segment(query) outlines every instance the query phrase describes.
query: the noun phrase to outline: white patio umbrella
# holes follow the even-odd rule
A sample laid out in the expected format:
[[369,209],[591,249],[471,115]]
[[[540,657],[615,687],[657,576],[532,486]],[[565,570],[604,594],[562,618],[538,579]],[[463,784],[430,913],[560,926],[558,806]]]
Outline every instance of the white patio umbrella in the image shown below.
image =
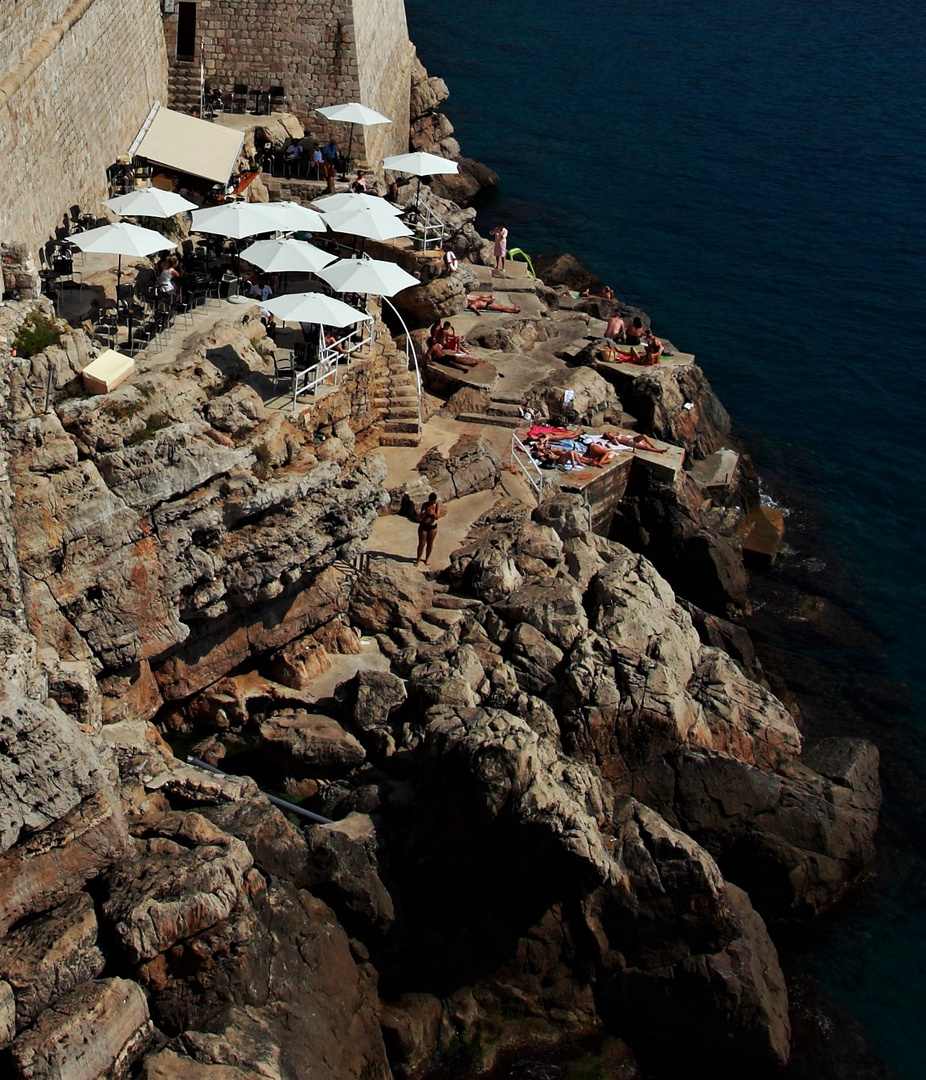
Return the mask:
[[149,187],[104,200],[103,204],[121,216],[143,216],[161,218],[167,218],[186,211],[197,209],[197,205],[177,193],[153,187]]
[[326,212],[324,216],[328,227],[333,231],[358,237],[379,240],[389,240],[413,235],[412,231],[396,217],[389,213],[365,207],[354,210]]
[[200,233],[210,233],[224,236],[239,240],[256,234],[279,231],[279,227],[274,217],[265,211],[269,204],[261,203],[227,202],[218,206],[200,209],[192,213],[193,231]]
[[369,207],[374,213],[378,212],[394,216],[399,216],[403,213],[403,209],[379,196],[356,192],[343,192],[322,196],[314,200],[312,204],[324,213],[336,212],[359,208]]
[[121,262],[123,255],[138,257],[146,257],[158,251],[178,247],[177,243],[157,231],[140,227],[126,222],[117,222],[70,236],[68,241],[83,251],[117,255],[117,295],[121,280]]
[[347,103],[339,105],[317,108],[316,112],[330,120],[351,124],[351,130],[347,159],[349,163],[351,153],[354,130],[354,125],[373,126],[392,123],[391,119],[376,111],[359,103]]
[[390,297],[407,288],[420,284],[419,280],[394,263],[382,260],[364,259],[342,259],[315,274],[337,291]]
[[325,232],[327,227],[320,213],[295,201],[283,201],[260,204],[262,213],[268,215],[277,222],[277,230],[291,232],[299,231],[314,232]]
[[415,208],[417,210],[419,204],[421,177],[425,176],[457,174],[459,170],[456,162],[430,153],[420,151],[387,157],[383,163],[384,168],[396,172],[403,172],[418,177]]
[[318,248],[307,242],[289,238],[275,238],[255,242],[241,252],[241,257],[268,273],[307,272],[316,272],[335,261],[335,256]]
[[322,293],[296,293],[270,299],[261,305],[284,322],[316,323],[339,328],[373,319],[368,313],[356,309],[335,298],[330,297]]

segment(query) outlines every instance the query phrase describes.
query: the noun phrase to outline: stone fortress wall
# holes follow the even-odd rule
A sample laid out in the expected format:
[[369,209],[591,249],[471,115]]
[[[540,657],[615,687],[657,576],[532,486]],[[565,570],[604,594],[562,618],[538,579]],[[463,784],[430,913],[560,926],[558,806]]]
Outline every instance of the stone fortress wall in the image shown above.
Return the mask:
[[414,49],[408,39],[404,0],[354,0],[354,20],[357,54],[360,59],[359,72],[358,100],[392,118],[393,125],[366,128],[366,157],[372,167],[378,169],[383,157],[409,151],[409,109],[412,65],[414,60]]
[[159,0],[6,0],[0,4],[0,159],[7,163],[0,179],[0,243],[18,243],[34,254],[54,232],[71,205],[94,211],[108,194],[105,169],[129,147],[156,99],[184,107],[168,89],[168,62],[173,81],[197,88],[189,103],[198,98],[200,48],[204,55],[206,75],[227,93],[236,81],[259,87],[284,84],[292,111],[304,120],[311,134],[324,138],[333,133],[346,148],[350,129],[325,122],[314,112],[319,106],[359,100],[393,118],[393,124],[354,131],[354,153],[376,169],[384,156],[408,150],[409,98],[414,49],[409,42],[403,0],[199,0],[195,5],[195,54],[192,62],[177,61],[177,34],[180,5],[163,14]]
[[408,107],[414,51],[408,36],[403,0],[195,0],[195,47],[189,59],[178,58],[180,4],[163,18],[171,76],[171,105],[184,110],[198,101],[201,51],[206,76],[227,98],[236,82],[263,89],[282,84],[289,100],[288,109],[302,120],[313,135],[325,137],[332,133],[346,145],[350,130],[342,125],[330,125],[314,112],[318,107],[357,100],[393,118],[393,124],[365,129],[354,129],[354,156],[365,157],[372,167],[377,167],[384,156],[407,151],[409,131]]
[[6,0],[0,6],[0,159],[5,163],[0,178],[0,241],[16,241],[35,253],[61,222],[62,216],[74,203],[95,212],[108,193],[106,169],[131,144],[155,100],[167,100],[167,65],[158,4],[152,0],[20,0],[15,5]]

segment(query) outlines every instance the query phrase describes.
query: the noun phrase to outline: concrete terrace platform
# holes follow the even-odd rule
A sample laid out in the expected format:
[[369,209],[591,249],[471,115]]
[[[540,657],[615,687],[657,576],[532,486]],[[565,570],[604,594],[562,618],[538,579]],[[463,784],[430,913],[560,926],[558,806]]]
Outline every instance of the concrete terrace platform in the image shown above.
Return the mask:
[[599,374],[604,374],[610,370],[619,370],[621,374],[631,378],[636,378],[657,368],[680,368],[693,365],[695,361],[695,354],[681,353],[676,351],[670,344],[666,343],[672,355],[660,357],[659,363],[648,367],[624,362],[598,361],[591,365]]
[[509,260],[503,272],[488,266],[467,264],[467,269],[475,273],[479,284],[479,291],[531,293],[535,291],[536,278],[532,277],[526,263],[522,262]]
[[[449,565],[449,557],[466,539],[474,523],[503,497],[533,506],[534,502],[530,488],[522,478],[511,473],[503,472],[499,486],[490,491],[481,491],[453,500],[445,505],[435,541],[430,566],[421,570],[433,576]],[[405,517],[397,514],[388,514],[377,519],[365,548],[371,558],[387,558],[413,565],[417,547],[417,524]],[[396,470],[393,454],[403,452],[403,448],[382,448],[392,475]],[[414,449],[418,455],[416,462],[424,452],[422,446]]]

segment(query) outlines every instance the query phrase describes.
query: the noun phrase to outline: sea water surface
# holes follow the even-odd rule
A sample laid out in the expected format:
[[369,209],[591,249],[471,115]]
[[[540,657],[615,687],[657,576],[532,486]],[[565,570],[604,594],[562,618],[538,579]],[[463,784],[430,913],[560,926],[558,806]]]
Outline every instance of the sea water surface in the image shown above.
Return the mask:
[[825,923],[796,959],[861,1020],[872,1047],[903,1077],[926,1076],[926,830],[922,802],[926,787],[926,685],[923,566],[926,542],[923,504],[926,310],[926,145],[925,6],[911,0],[876,5],[855,0],[647,0],[576,3],[548,0],[473,0],[462,7],[406,0],[410,34],[429,72],[447,79],[452,95],[444,106],[465,152],[501,174],[501,186],[479,213],[482,233],[505,218],[512,244],[534,254],[570,251],[626,299],[650,312],[657,332],[696,355],[752,452],[768,490],[794,507],[789,530],[791,549],[769,587],[796,585],[818,597],[817,618],[794,615],[794,634],[779,634],[775,647],[831,730],[865,731],[882,746],[886,797],[879,871],[857,900]]

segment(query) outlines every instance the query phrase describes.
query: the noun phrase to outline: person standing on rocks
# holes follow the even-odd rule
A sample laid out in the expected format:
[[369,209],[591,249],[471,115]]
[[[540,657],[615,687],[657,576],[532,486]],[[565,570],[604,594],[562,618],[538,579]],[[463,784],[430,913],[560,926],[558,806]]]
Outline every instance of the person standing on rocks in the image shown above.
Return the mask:
[[442,516],[442,507],[435,492],[431,492],[426,502],[422,504],[419,511],[418,544],[415,565],[418,566],[423,559],[424,566],[428,566],[437,532],[439,518]]
[[495,269],[504,273],[507,258],[508,232],[505,222],[501,222],[489,233],[494,239],[494,247]]

